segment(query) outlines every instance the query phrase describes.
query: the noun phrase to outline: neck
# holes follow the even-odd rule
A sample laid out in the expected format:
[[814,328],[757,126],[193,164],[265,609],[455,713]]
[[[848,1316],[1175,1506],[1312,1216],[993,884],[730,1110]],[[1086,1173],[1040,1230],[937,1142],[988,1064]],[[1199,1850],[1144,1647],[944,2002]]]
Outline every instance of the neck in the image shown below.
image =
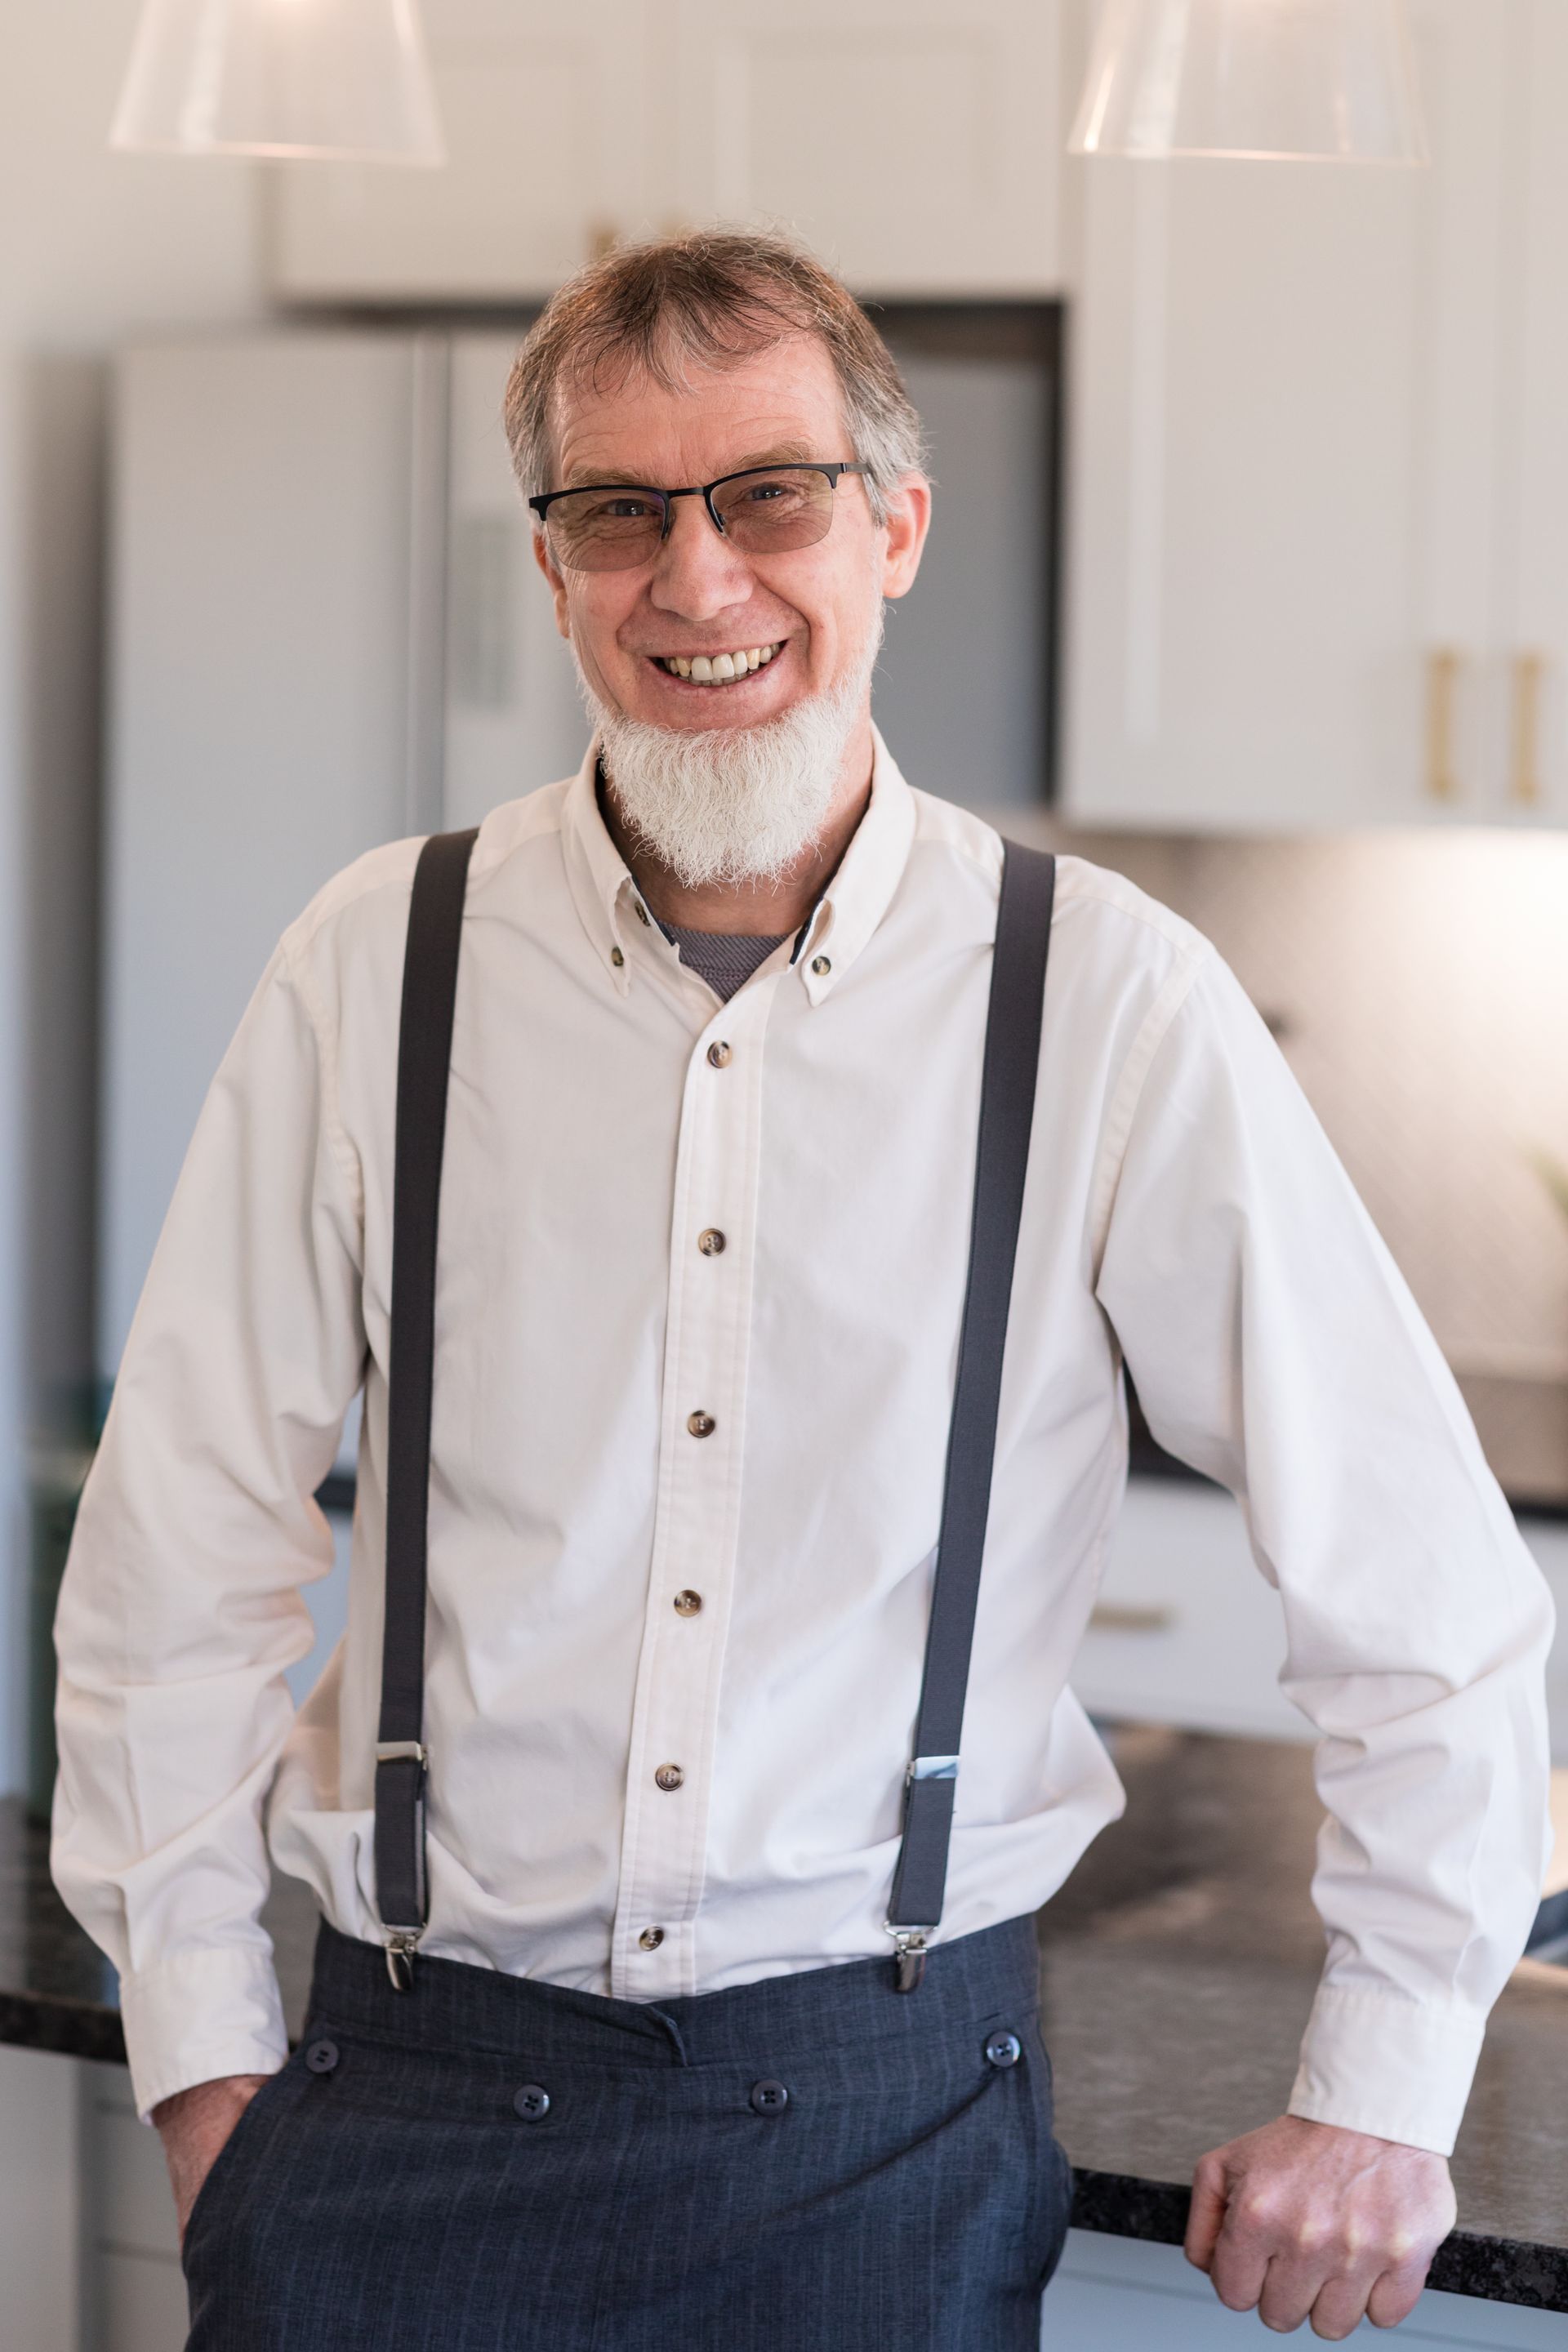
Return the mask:
[[849,738],[829,814],[820,833],[795,864],[776,875],[690,887],[629,833],[616,802],[614,784],[607,779],[599,795],[606,829],[645,899],[660,921],[678,929],[753,936],[779,936],[801,927],[841,860],[866,808],[870,794],[873,755],[868,715]]

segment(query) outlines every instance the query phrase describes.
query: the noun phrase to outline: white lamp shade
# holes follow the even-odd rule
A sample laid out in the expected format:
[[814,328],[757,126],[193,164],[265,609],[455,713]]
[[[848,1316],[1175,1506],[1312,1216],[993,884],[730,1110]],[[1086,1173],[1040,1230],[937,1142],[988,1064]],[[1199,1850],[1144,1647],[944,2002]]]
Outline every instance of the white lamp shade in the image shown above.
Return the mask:
[[110,138],[112,148],[203,154],[229,153],[440,164],[446,158],[415,0],[146,0]]
[[1105,0],[1082,99],[1068,144],[1072,154],[1156,158],[1187,155],[1416,163],[1427,160],[1404,0]]

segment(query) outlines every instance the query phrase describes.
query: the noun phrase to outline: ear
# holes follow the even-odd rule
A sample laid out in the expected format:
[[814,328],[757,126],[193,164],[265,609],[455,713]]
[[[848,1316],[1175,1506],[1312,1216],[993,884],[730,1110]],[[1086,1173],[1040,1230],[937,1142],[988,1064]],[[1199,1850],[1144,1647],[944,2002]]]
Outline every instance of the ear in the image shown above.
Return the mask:
[[904,475],[888,499],[884,536],[882,593],[887,599],[904,596],[915,580],[930,525],[931,508],[931,488],[925,475],[913,472]]
[[531,532],[533,556],[549,587],[553,602],[558,632],[564,640],[570,636],[566,587],[563,575],[552,562],[545,531],[535,527]]

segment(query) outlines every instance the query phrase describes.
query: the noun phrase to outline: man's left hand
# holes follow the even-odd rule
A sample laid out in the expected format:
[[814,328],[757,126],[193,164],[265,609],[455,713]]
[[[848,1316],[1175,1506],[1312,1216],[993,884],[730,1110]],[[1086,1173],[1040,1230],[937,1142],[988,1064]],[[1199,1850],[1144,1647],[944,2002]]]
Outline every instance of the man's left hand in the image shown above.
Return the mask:
[[1221,2301],[1234,2311],[1256,2309],[1268,2328],[1288,2333],[1310,2317],[1314,2334],[1335,2342],[1350,2336],[1364,2315],[1376,2326],[1392,2327],[1415,2305],[1435,2251],[1455,2224],[1456,2204],[1446,2158],[1426,2150],[1288,2115],[1205,2156],[1197,2165],[1184,2251],[1188,2261],[1209,2274]]

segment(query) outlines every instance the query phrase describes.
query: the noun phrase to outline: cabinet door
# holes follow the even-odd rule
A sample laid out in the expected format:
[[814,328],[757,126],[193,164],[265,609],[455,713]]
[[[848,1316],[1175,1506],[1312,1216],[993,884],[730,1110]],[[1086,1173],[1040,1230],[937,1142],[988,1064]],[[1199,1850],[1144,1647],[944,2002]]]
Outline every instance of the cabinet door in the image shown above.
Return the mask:
[[1268,830],[1421,821],[1468,813],[1458,780],[1479,771],[1486,719],[1468,663],[1484,638],[1493,553],[1497,369],[1489,291],[1502,125],[1497,18],[1459,0],[1428,0],[1415,11],[1434,154],[1429,171],[1231,163],[1081,165],[1085,248],[1076,388],[1067,808],[1082,820]]
[[1506,247],[1520,273],[1512,404],[1506,413],[1502,456],[1513,523],[1514,559],[1498,634],[1509,671],[1507,748],[1500,779],[1500,812],[1516,823],[1568,824],[1568,279],[1563,249],[1568,214],[1568,143],[1563,136],[1563,110],[1568,101],[1568,12],[1559,0],[1525,0],[1513,10],[1519,23],[1510,60],[1518,128],[1509,150],[1513,171]]
[[425,0],[424,16],[449,160],[437,170],[303,163],[277,168],[273,277],[279,292],[297,299],[531,299],[546,293],[611,235],[652,227],[664,208],[650,176],[654,140],[668,133],[648,70],[649,11],[643,0],[595,0],[591,9],[565,0]]
[[1058,290],[1059,186],[1064,140],[1060,0],[803,0],[788,12],[742,0],[718,10],[676,0],[673,52],[679,61],[677,154],[680,208],[688,217],[778,221],[802,233],[858,290],[885,294],[1044,293]]

